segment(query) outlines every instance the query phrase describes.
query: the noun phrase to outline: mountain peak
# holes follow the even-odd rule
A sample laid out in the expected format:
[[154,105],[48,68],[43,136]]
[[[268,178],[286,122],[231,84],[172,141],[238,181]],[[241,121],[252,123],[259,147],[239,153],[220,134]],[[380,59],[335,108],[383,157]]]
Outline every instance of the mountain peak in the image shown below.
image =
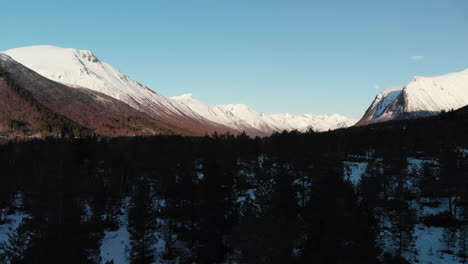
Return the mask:
[[184,94],[177,96],[172,97],[169,99],[180,100],[187,100],[194,99],[193,94],[191,93],[186,93],[188,94]]
[[91,51],[87,50],[82,50],[71,48],[66,48],[50,45],[36,45],[30,46],[16,48],[5,51],[4,53],[11,55],[13,57],[20,57],[22,58],[27,57],[28,61],[35,60],[39,62],[47,57],[55,62],[59,56],[63,62],[64,62],[73,58],[80,60],[85,60],[91,62],[99,62],[99,60]]
[[133,80],[112,66],[98,59],[91,51],[57,47],[49,45],[41,45],[12,49],[5,52],[18,62],[47,78],[74,87],[82,87],[102,93],[124,102],[142,112],[158,118],[167,120],[182,127],[195,128],[199,131],[211,131],[215,129],[220,132],[232,129],[231,131],[247,131],[254,135],[267,135],[274,131],[291,130],[295,129],[302,130],[312,127],[317,130],[326,130],[341,127],[343,122],[335,117],[320,118],[303,115],[299,116],[293,115],[270,115],[260,113],[243,104],[235,104],[211,106],[197,100],[190,93],[168,98],[162,96]]
[[57,46],[49,45],[31,45],[33,46],[28,46],[15,48],[4,51],[4,53],[11,54],[19,54],[28,53],[26,54],[31,55],[36,54],[34,55],[38,56],[46,54],[50,55],[51,54],[61,53],[63,55],[65,51],[71,54],[75,52],[78,52],[79,50],[71,48],[65,48]]
[[101,61],[89,50],[81,50],[70,48],[65,48],[48,45],[39,45],[12,49],[4,52],[17,61],[47,78],[74,87],[83,87],[100,92],[122,101],[140,110],[147,107],[143,105],[148,101],[152,101],[155,103],[150,104],[151,111],[157,113],[172,111],[176,111],[169,100],[137,82],[109,64]]
[[361,125],[395,119],[418,117],[436,114],[443,110],[457,109],[468,104],[468,70],[451,73],[443,75],[430,77],[416,76],[411,79],[411,81],[401,88],[390,88],[378,94],[375,99],[358,124]]
[[392,93],[399,92],[404,88],[401,86],[396,86],[394,87],[390,87],[385,89],[378,94],[385,97],[386,96],[387,96]]

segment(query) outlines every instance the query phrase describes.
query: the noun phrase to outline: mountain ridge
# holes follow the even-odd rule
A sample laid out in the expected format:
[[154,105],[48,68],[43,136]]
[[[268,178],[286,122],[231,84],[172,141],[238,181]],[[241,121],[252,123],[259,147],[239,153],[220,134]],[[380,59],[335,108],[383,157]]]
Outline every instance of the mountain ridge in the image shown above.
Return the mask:
[[179,100],[167,98],[160,94],[132,79],[114,67],[102,61],[90,51],[63,48],[47,45],[42,45],[11,49],[4,52],[14,59],[47,78],[74,87],[83,87],[103,93],[123,102],[140,111],[148,114],[153,117],[164,120],[177,126],[204,133],[211,133],[215,131],[222,133],[229,131],[235,133],[244,131],[253,136],[269,136],[273,131],[294,130],[305,130],[309,128],[321,131],[352,125],[356,121],[346,118],[337,118],[333,116],[329,119],[322,117],[315,118],[310,115],[294,116],[293,120],[289,120],[291,116],[279,114],[269,116],[255,111],[248,106],[239,104],[222,105],[214,106],[204,110],[193,108],[193,102],[190,107],[187,102],[183,103]]
[[397,119],[403,119],[423,117],[437,114],[443,111],[455,110],[468,105],[468,69],[460,71],[431,77],[414,76],[410,82],[401,87],[388,88],[378,94],[373,101],[361,119],[356,124],[357,126]]
[[[1,93],[10,96],[15,99],[2,98],[3,104],[3,110],[0,114],[0,121],[12,124],[23,124],[12,131],[4,126],[3,133],[28,136],[54,134],[63,135],[64,128],[69,135],[79,136],[83,133],[76,133],[72,130],[92,131],[98,135],[111,136],[170,134],[198,135],[196,132],[185,130],[149,116],[144,113],[140,112],[126,104],[102,93],[85,88],[73,88],[46,78],[33,71],[4,54],[0,54],[0,68],[2,87]],[[32,118],[23,114],[23,112],[35,116]],[[16,107],[13,102],[19,103],[22,107]],[[20,120],[10,119],[16,116]]]
[[281,113],[269,114],[255,111],[247,105],[243,104],[227,104],[210,106],[194,98],[192,94],[185,94],[169,98],[190,108],[195,112],[210,120],[223,124],[227,126],[240,128],[249,126],[261,130],[279,131],[288,130],[294,130],[305,131],[309,129],[313,129],[317,131],[323,131],[345,127],[353,125],[355,121],[349,118],[337,114],[331,115],[317,115],[307,114],[297,115],[285,113]]

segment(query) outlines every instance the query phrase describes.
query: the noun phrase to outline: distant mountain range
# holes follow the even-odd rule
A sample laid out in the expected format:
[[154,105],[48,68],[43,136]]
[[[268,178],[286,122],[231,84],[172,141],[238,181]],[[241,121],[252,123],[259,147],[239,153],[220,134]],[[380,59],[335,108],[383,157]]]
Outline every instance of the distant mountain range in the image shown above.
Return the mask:
[[416,77],[405,86],[389,88],[378,94],[362,118],[358,121],[339,115],[312,115],[270,114],[260,113],[243,104],[232,104],[211,106],[197,100],[190,94],[167,98],[134,80],[107,63],[103,62],[90,51],[64,48],[44,45],[13,49],[0,53],[0,136],[37,136],[47,134],[62,134],[66,132],[76,135],[73,131],[110,136],[121,136],[167,134],[176,134],[197,136],[215,132],[237,134],[243,131],[252,136],[267,136],[276,131],[307,130],[324,131],[356,125],[358,126],[391,120],[424,117],[468,105],[468,70],[435,77]]
[[[2,69],[6,72],[12,73],[10,68],[20,68],[19,62],[25,67],[54,82],[49,81],[49,85],[66,90],[69,97],[61,98],[64,104],[68,102],[75,102],[77,92],[91,94],[95,96],[104,96],[115,100],[107,100],[107,111],[113,107],[113,103],[120,105],[124,103],[127,108],[145,117],[138,117],[147,124],[152,123],[149,127],[126,124],[107,124],[107,129],[92,127],[84,119],[79,122],[74,117],[80,113],[69,113],[68,118],[83,126],[105,135],[124,135],[155,134],[160,133],[162,128],[167,132],[186,135],[201,135],[216,131],[220,133],[230,132],[236,134],[244,131],[253,136],[267,136],[275,131],[296,130],[305,131],[309,129],[320,131],[352,126],[356,121],[340,115],[311,115],[269,114],[259,113],[242,104],[210,106],[195,99],[190,95],[167,98],[132,79],[115,68],[99,59],[91,51],[62,48],[53,46],[32,46],[4,51]],[[15,71],[14,78],[19,84],[25,80],[39,77],[29,72],[23,76]],[[35,95],[47,91],[49,97],[56,97],[53,92],[41,87],[34,88],[29,86],[24,89],[30,89]],[[133,115],[129,116],[115,117],[114,120],[134,119]],[[79,106],[92,109],[92,105],[82,102]],[[69,103],[62,108],[71,107]],[[100,115],[96,109],[93,114]],[[111,132],[111,127],[117,130]],[[149,129],[154,126],[159,129]],[[86,109],[79,111],[90,112]],[[25,69],[19,72],[28,72]],[[54,102],[59,106],[60,102]]]

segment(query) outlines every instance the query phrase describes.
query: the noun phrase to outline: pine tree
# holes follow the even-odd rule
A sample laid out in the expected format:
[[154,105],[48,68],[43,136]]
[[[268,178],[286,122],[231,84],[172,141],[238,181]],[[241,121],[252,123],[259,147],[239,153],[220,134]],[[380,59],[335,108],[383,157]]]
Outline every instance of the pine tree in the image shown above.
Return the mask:
[[384,161],[386,164],[384,172],[388,176],[390,185],[387,200],[387,208],[389,211],[389,218],[391,225],[390,230],[393,244],[399,257],[405,252],[411,251],[414,245],[414,226],[416,222],[416,216],[414,208],[412,208],[410,203],[411,197],[411,192],[408,187],[407,182],[409,178],[407,170],[407,159],[404,153],[391,153]]
[[409,205],[408,201],[395,201],[390,216],[391,226],[390,230],[393,244],[396,250],[398,256],[400,256],[406,251],[410,251],[414,246],[414,227],[416,220],[416,216],[414,211]]
[[435,169],[433,164],[426,162],[422,164],[422,167],[419,174],[420,175],[419,182],[419,187],[421,191],[421,196],[429,198],[429,202],[431,202],[431,199],[435,196],[436,192],[437,177]]
[[445,150],[441,155],[441,175],[442,193],[447,199],[449,207],[449,212],[452,217],[455,218],[457,217],[457,200],[462,193],[462,189],[464,186],[462,168],[462,162],[456,152],[449,150]]
[[302,247],[301,256],[304,263],[377,263],[378,250],[375,245],[377,230],[371,215],[368,215],[366,211],[359,205],[357,196],[352,185],[348,181],[344,181],[342,171],[338,162],[323,161],[326,165],[322,165],[316,172],[316,180],[312,183],[311,194],[311,198],[306,209],[302,214],[305,223],[304,232],[306,238]]
[[171,224],[169,224],[167,229],[165,230],[164,231],[163,235],[165,243],[165,250],[161,258],[165,261],[163,262],[169,264],[172,263],[176,263],[177,254],[177,250],[175,247],[175,241],[173,237],[173,231],[170,227]]
[[451,254],[452,252],[452,248],[455,247],[456,239],[456,228],[452,227],[447,227],[443,229],[442,238],[442,242],[444,243],[445,247],[444,251]]
[[465,201],[465,199],[468,198],[465,194],[463,201],[463,204],[460,224],[460,228],[458,234],[458,242],[459,250],[458,255],[466,261],[468,258],[468,202]]
[[458,240],[459,246],[459,250],[458,255],[466,261],[468,258],[468,224],[465,222],[461,227],[459,231]]
[[131,199],[128,217],[128,230],[131,236],[131,239],[129,251],[130,263],[140,264],[153,263],[156,259],[155,253],[153,247],[157,240],[155,234],[158,226],[156,217],[158,216],[153,203],[150,185],[147,181],[143,179],[137,183],[136,190]]

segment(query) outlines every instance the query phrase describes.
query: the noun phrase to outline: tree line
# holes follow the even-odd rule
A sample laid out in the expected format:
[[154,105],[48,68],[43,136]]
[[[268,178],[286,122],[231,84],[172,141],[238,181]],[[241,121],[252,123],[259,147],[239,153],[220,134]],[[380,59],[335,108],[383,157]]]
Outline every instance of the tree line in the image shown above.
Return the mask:
[[[68,138],[10,142],[0,146],[0,166],[2,173],[0,188],[0,208],[13,214],[19,193],[22,201],[21,209],[30,215],[10,237],[10,243],[3,245],[4,257],[15,263],[100,263],[99,248],[105,232],[120,229],[119,217],[128,214],[126,226],[131,238],[127,253],[130,263],[152,263],[156,261],[167,263],[405,263],[405,253],[414,250],[413,230],[418,218],[411,203],[415,198],[439,199],[446,199],[449,205],[448,213],[430,216],[423,220],[427,225],[444,227],[448,252],[458,242],[465,251],[456,253],[466,258],[467,202],[467,181],[468,165],[464,156],[455,146],[463,146],[463,141],[447,136],[437,129],[424,131],[429,135],[417,136],[421,129],[418,122],[402,121],[389,128],[374,126],[321,133],[310,131],[305,133],[293,132],[276,133],[268,138],[251,138],[244,134],[197,137],[161,136],[124,138]],[[343,161],[352,156],[365,157],[370,151],[372,158],[366,158],[367,168],[358,186],[346,179]],[[407,158],[411,155],[427,155],[438,159],[439,165],[424,164],[419,172],[408,171]],[[381,234],[388,234],[395,252],[383,256],[383,247],[379,243]],[[155,251],[154,244],[164,245],[164,251]],[[124,203],[129,205],[123,213]],[[418,186],[409,186],[410,181]]]

